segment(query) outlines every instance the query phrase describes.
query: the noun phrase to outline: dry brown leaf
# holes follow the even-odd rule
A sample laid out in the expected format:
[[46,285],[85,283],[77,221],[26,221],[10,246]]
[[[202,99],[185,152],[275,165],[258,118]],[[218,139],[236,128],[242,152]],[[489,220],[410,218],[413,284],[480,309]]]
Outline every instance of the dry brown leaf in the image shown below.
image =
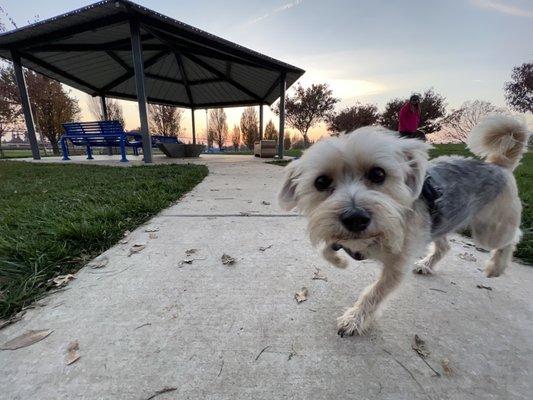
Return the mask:
[[328,279],[326,275],[322,273],[320,269],[318,268],[317,267],[313,275],[312,279],[315,280],[319,280],[328,281]]
[[109,259],[107,257],[103,257],[99,259],[95,259],[92,263],[89,264],[90,268],[95,269],[97,269],[105,267],[108,263]]
[[476,262],[477,260],[477,258],[471,253],[466,252],[458,254],[458,257],[463,260],[471,262]]
[[0,329],[1,329],[13,323],[17,322],[21,320],[25,313],[25,311],[23,311],[7,319],[0,319]]
[[236,259],[227,254],[223,254],[221,257],[221,260],[224,265],[233,265],[236,261]]
[[164,388],[155,392],[154,394],[144,400],[151,400],[153,399],[161,394],[167,393],[170,392],[175,391],[178,389],[175,387],[164,387]]
[[308,290],[306,287],[302,287],[301,290],[295,293],[294,297],[298,304],[299,303],[300,303],[307,300],[308,294]]
[[52,283],[57,287],[58,287],[62,286],[66,284],[70,281],[76,278],[75,277],[75,276],[71,274],[68,274],[64,275],[60,275],[48,281]]
[[492,287],[481,284],[477,284],[476,287],[480,289],[485,289],[491,291],[492,291]]
[[128,237],[131,233],[131,231],[127,230],[123,233],[123,237]]
[[154,233],[150,233],[149,236],[150,239],[156,239],[159,237]]
[[266,201],[262,201],[261,204],[266,205],[271,205],[271,203]]
[[194,248],[190,249],[189,249],[185,251],[185,255],[188,256],[190,256],[196,253],[197,253],[198,250]]
[[138,253],[143,250],[146,246],[146,244],[142,243],[137,243],[139,244],[135,244],[130,248],[128,256],[130,256],[133,254]]
[[453,370],[450,366],[449,364],[450,364],[449,360],[447,358],[443,358],[441,362],[441,365],[445,374],[445,375],[449,376],[453,375]]
[[0,350],[14,350],[25,347],[29,346],[42,340],[51,334],[54,330],[31,330],[7,342],[0,346]]
[[421,357],[424,358],[428,357],[430,353],[428,349],[427,349],[425,345],[425,341],[420,338],[417,334],[415,334],[411,345],[412,349]]
[[263,252],[267,250],[268,249],[272,248],[274,246],[272,245],[267,245],[269,246],[261,247],[258,249]]
[[160,228],[158,227],[149,227],[144,230],[144,231],[148,233],[158,232]]
[[74,340],[76,341],[71,341],[67,347],[67,355],[65,359],[66,364],[69,365],[75,362],[81,357],[77,350],[79,350],[79,344],[78,340]]

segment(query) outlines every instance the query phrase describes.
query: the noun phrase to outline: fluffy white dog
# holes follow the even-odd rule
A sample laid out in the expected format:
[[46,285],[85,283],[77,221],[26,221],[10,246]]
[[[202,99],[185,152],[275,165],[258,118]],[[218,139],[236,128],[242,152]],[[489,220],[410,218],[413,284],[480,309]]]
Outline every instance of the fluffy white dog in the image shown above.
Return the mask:
[[416,264],[414,271],[421,274],[430,274],[449,248],[446,235],[469,226],[474,240],[481,246],[493,250],[485,270],[488,277],[498,277],[509,264],[516,244],[520,238],[521,205],[512,171],[517,166],[526,147],[528,132],[523,124],[508,116],[493,116],[487,118],[471,132],[468,143],[470,150],[485,161],[460,157],[440,157],[428,162],[429,145],[416,139],[399,138],[394,132],[378,127],[365,127],[348,134],[319,141],[304,153],[301,158],[289,164],[279,199],[281,206],[288,210],[296,207],[307,217],[310,237],[313,245],[324,245],[323,256],[334,265],[345,269],[347,261],[336,253],[342,248],[354,259],[371,258],[379,261],[384,265],[379,279],[364,290],[355,304],[338,319],[338,332],[340,336],[364,333],[370,325],[381,302],[400,282],[407,266],[431,243],[429,254]]

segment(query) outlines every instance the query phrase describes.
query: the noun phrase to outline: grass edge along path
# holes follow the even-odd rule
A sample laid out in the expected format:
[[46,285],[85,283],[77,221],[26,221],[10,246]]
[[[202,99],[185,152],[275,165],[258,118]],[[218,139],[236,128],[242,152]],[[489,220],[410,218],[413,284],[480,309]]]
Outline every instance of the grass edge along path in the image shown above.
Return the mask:
[[59,275],[76,272],[90,260],[118,242],[126,230],[132,230],[175,202],[201,182],[208,173],[207,167],[202,165],[166,165],[131,167],[126,168],[90,165],[40,164],[11,161],[0,161],[0,271],[0,319],[8,317],[40,298],[51,288],[50,279]]

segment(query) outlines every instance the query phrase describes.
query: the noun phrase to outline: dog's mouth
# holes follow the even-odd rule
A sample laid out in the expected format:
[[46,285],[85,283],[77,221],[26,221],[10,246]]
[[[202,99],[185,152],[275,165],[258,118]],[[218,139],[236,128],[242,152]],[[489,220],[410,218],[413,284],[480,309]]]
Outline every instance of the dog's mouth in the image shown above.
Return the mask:
[[360,261],[366,259],[366,258],[361,252],[357,251],[353,251],[346,247],[345,247],[338,243],[335,243],[331,244],[331,249],[335,251],[343,250],[351,257],[355,260]]

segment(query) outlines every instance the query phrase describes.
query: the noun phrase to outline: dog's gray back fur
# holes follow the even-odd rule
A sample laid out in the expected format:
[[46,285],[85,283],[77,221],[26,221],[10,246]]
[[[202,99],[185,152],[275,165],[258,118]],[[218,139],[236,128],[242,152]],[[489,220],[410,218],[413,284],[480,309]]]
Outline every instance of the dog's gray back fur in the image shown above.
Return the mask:
[[431,231],[433,239],[467,226],[473,216],[487,204],[496,198],[504,188],[507,178],[505,170],[499,166],[470,158],[444,156],[432,160],[426,173],[431,179],[434,187],[440,195],[435,202],[436,211],[438,215]]

